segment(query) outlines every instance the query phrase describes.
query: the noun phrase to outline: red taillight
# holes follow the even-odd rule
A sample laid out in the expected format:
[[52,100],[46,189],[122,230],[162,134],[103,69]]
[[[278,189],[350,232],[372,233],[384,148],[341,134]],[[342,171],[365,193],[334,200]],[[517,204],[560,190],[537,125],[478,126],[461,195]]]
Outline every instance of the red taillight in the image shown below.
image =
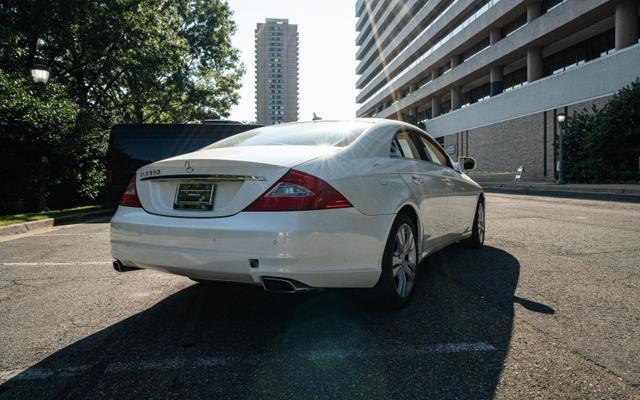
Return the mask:
[[290,170],[274,185],[255,201],[244,210],[247,211],[298,211],[352,207],[348,200],[327,183],[318,178],[296,170]]
[[129,207],[142,207],[137,193],[136,184],[136,179],[134,175],[129,183],[120,201],[119,205]]

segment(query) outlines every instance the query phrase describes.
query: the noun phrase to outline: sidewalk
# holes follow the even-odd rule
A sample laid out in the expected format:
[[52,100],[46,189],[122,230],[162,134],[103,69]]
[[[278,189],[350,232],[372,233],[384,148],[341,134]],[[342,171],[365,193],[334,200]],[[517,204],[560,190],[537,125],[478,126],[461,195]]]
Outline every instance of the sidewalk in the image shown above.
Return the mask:
[[115,210],[113,209],[103,209],[99,210],[79,213],[52,218],[45,219],[27,222],[23,222],[0,227],[0,239],[9,237],[20,234],[43,230],[56,226],[66,225],[85,221],[113,214]]
[[486,191],[518,191],[536,193],[595,194],[602,195],[627,196],[631,198],[637,197],[640,201],[640,184],[567,184],[559,185],[552,182],[528,182],[478,182]]

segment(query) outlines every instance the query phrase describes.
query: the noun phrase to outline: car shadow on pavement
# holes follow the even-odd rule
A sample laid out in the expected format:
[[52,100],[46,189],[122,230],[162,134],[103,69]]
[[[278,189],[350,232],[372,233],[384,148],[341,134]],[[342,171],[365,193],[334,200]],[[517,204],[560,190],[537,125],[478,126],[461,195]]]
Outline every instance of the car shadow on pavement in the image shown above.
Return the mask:
[[434,255],[421,264],[419,280],[412,303],[400,311],[382,310],[363,303],[352,291],[333,291],[304,295],[269,294],[252,287],[195,284],[169,296],[148,309],[63,348],[0,386],[0,398],[312,398],[378,399],[461,398],[488,399],[494,397],[511,339],[514,297],[520,267],[517,259],[503,250],[488,246],[474,251],[457,245]]

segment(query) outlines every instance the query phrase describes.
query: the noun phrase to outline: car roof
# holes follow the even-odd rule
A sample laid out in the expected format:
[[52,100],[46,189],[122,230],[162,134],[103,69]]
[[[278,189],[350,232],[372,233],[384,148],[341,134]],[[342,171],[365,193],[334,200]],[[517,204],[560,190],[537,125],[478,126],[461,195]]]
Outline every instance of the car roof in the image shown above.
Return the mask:
[[360,123],[365,122],[373,124],[379,123],[400,122],[394,120],[375,118],[354,118],[352,119],[338,119],[332,120],[324,119],[312,121],[300,121],[290,122],[282,124],[272,125],[266,125],[272,127],[298,125],[318,124],[345,123]]
[[291,122],[287,123],[274,125],[268,125],[264,127],[274,127],[285,126],[289,127],[294,126],[306,126],[314,124],[337,124],[362,123],[371,124],[370,128],[393,125],[398,126],[403,126],[407,128],[416,129],[422,131],[420,128],[402,121],[390,119],[374,118],[355,118],[351,119],[331,120],[302,121]]

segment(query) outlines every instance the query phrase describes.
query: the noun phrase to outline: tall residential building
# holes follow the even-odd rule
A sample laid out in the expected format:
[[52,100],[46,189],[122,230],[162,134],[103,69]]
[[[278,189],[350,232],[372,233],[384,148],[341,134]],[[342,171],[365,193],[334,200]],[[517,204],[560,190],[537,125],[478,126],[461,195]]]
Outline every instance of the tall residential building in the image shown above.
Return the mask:
[[275,19],[267,18],[264,23],[258,23],[255,32],[256,98],[256,117],[259,124],[267,125],[297,121],[298,117],[298,38],[297,25],[289,24],[287,19]]
[[523,166],[527,180],[554,180],[558,155],[557,147],[559,128],[556,118],[559,113],[571,114],[575,110],[603,106],[613,93],[640,77],[639,0],[357,0],[357,89],[358,116],[424,121],[428,132],[439,140],[454,159],[461,155],[475,157],[481,174],[495,179],[500,176],[514,177],[505,173]]

